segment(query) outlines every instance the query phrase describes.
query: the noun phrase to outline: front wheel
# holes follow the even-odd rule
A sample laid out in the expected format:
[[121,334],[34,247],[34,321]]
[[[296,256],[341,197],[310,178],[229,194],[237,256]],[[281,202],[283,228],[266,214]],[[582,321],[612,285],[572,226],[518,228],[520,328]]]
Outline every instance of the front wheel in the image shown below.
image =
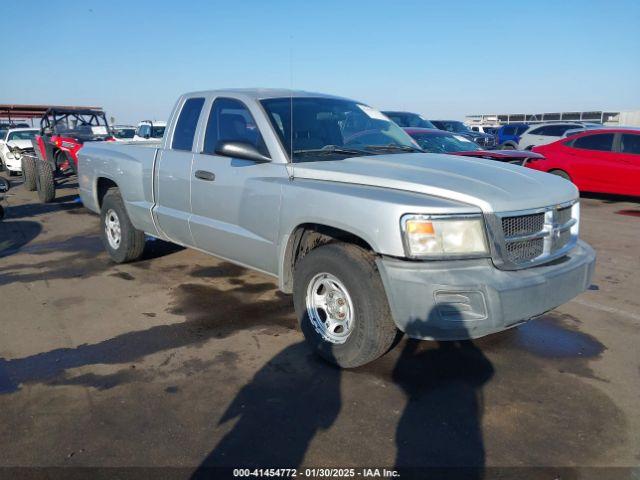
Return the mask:
[[105,248],[113,261],[117,263],[125,263],[137,260],[142,256],[144,250],[145,240],[144,232],[135,229],[129,218],[122,198],[117,188],[111,188],[106,194],[103,201],[101,209],[101,226],[102,238]]
[[298,320],[306,340],[310,347],[325,359],[344,368],[352,368],[371,362],[387,352],[395,340],[397,332],[389,307],[386,294],[372,254],[352,244],[331,243],[314,249],[299,261],[294,271],[294,304]]

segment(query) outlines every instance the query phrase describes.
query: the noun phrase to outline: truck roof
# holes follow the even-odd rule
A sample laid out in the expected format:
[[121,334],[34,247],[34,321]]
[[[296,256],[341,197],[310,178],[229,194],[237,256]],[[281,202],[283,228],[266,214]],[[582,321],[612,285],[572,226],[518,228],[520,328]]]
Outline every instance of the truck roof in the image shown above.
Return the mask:
[[316,97],[331,98],[349,100],[344,97],[337,96],[320,93],[309,92],[301,90],[266,88],[234,88],[230,89],[223,89],[189,92],[183,95],[189,97],[200,94],[213,94],[221,96],[228,95],[240,95],[257,100],[273,98],[294,97]]

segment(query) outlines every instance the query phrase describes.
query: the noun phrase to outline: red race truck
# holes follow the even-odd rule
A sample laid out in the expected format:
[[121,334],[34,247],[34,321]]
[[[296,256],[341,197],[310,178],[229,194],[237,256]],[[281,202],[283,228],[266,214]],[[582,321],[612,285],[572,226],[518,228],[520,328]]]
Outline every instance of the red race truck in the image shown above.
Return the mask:
[[40,122],[40,132],[33,140],[36,157],[30,162],[24,162],[25,185],[35,184],[39,200],[44,203],[52,202],[55,198],[55,178],[59,177],[77,174],[77,153],[86,141],[115,141],[103,110],[98,108],[76,108],[52,107],[45,112]]

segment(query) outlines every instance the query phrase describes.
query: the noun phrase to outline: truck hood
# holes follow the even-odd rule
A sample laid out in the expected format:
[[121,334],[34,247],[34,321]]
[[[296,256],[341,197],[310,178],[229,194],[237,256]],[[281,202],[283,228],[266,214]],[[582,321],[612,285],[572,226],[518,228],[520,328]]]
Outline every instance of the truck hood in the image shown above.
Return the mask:
[[514,165],[476,158],[424,153],[410,153],[346,158],[342,160],[297,163],[292,165],[294,178],[301,178],[373,186],[420,193],[466,203],[480,208],[484,213],[517,211],[554,205],[574,200],[578,197],[578,191],[572,183],[557,176]]

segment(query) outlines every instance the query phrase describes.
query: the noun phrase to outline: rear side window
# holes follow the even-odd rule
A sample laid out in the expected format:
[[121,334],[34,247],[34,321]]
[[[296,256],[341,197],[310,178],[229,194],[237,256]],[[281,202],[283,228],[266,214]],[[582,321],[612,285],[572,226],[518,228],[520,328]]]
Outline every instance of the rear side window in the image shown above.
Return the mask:
[[204,104],[204,98],[190,98],[184,104],[176,125],[172,143],[172,149],[189,151],[192,149],[197,125],[200,113]]
[[576,139],[573,143],[574,148],[591,150],[602,151],[611,151],[613,144],[614,134],[597,134],[585,136]]
[[539,127],[530,131],[529,133],[533,135],[547,135],[546,131],[547,129],[547,127],[543,126],[544,127]]
[[215,154],[217,144],[222,141],[239,142],[248,143],[254,146],[262,155],[268,156],[269,154],[265,144],[252,115],[244,104],[238,100],[226,98],[219,98],[214,101],[211,109],[206,129],[203,152],[209,154]]
[[622,153],[633,154],[640,154],[640,135],[628,134],[623,134],[621,139],[621,143],[620,148]]

